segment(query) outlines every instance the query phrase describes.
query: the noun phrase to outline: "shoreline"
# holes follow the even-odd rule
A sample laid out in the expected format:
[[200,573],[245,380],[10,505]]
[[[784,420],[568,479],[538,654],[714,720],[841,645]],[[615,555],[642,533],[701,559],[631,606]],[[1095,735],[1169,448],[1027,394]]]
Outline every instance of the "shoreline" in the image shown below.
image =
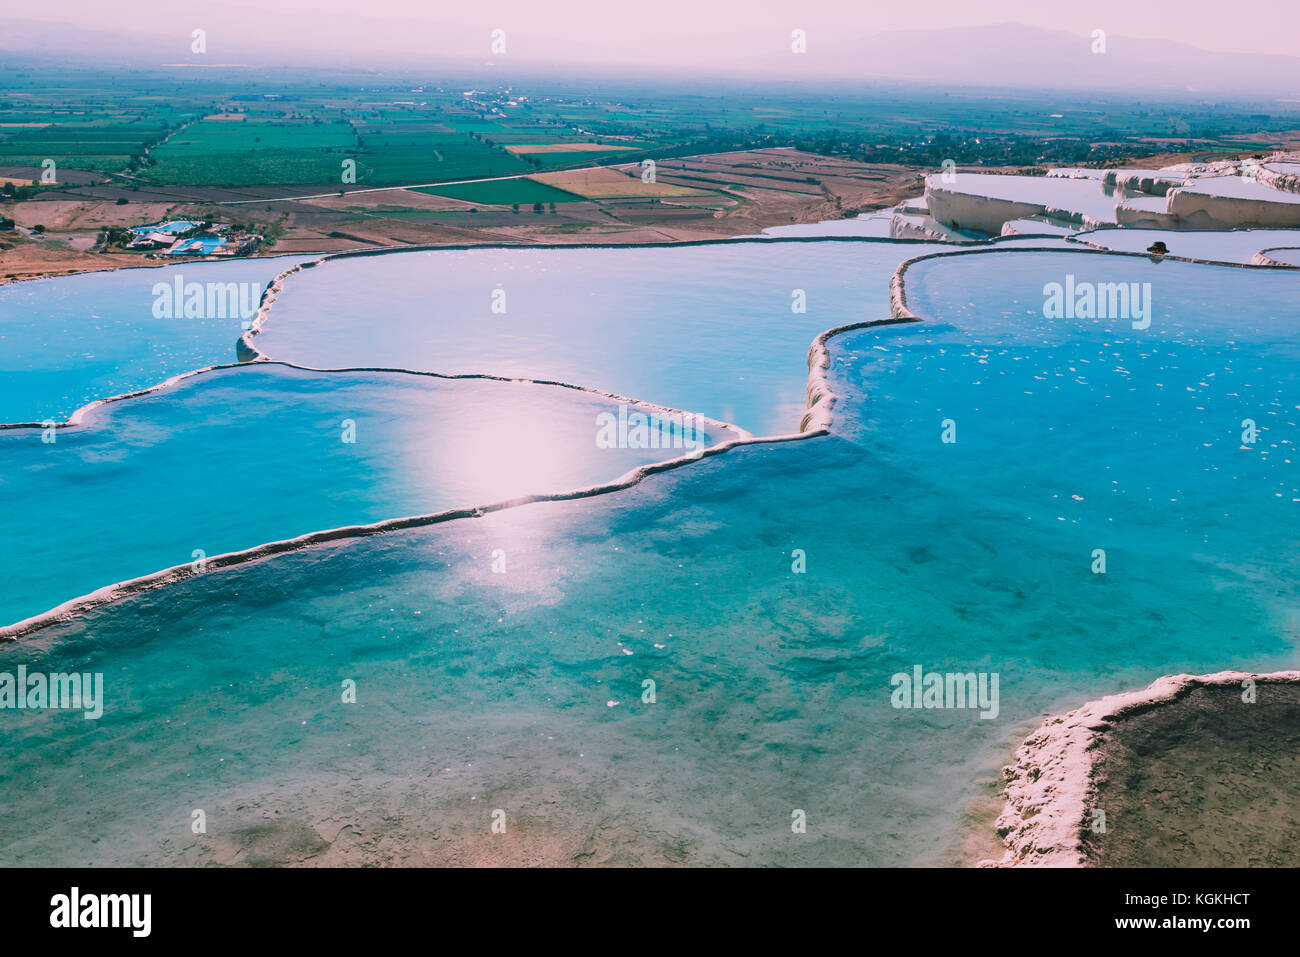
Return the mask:
[[[930,253],[903,261],[895,270],[890,282],[891,311],[895,318],[906,321],[926,321],[922,316],[913,311],[907,303],[906,274],[911,267],[925,261],[952,256],[990,254],[995,253],[1093,255],[1141,258],[1157,262],[1170,261],[1217,267],[1228,267],[1256,271],[1296,272],[1300,267],[1286,264],[1259,264],[1218,261],[1172,255],[1104,249],[1080,241],[1071,236],[1063,237],[1052,237],[1078,243],[1081,248],[1044,247],[1040,248],[1010,249],[983,248],[948,250]],[[1007,237],[1013,239],[1036,238],[1031,236]]]
[[204,256],[188,257],[169,262],[162,261],[136,262],[90,268],[80,268],[62,272],[55,272],[11,278],[0,277],[0,289],[10,286],[55,279],[66,279],[82,276],[131,270],[148,270],[172,268],[185,265],[195,265],[240,262],[244,263],[285,258],[299,258],[310,257],[314,253],[279,252],[267,255],[225,256],[220,257]]

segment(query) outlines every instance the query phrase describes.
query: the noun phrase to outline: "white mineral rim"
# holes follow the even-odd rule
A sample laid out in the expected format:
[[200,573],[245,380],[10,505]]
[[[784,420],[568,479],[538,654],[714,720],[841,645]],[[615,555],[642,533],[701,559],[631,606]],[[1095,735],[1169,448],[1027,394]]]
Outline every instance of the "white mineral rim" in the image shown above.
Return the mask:
[[1170,675],[1159,678],[1145,689],[1120,693],[1092,701],[1069,713],[1048,718],[1017,750],[1014,763],[1004,767],[1006,805],[995,826],[1008,848],[1002,859],[979,861],[979,867],[1030,866],[1045,867],[1088,867],[1081,840],[1089,826],[1097,792],[1096,774],[1106,737],[1131,717],[1174,702],[1199,687],[1236,686],[1249,679],[1259,683],[1300,683],[1300,671],[1261,673],[1226,671],[1204,675]]

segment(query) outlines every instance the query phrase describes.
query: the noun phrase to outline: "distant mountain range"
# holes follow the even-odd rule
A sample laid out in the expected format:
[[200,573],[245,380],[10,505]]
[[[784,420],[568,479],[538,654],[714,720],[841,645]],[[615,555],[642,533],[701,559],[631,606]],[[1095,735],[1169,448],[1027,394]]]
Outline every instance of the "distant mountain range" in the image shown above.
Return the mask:
[[[666,70],[681,78],[683,74],[854,79],[1030,89],[1118,90],[1206,96],[1251,94],[1283,99],[1300,98],[1300,57],[1213,52],[1170,41],[1107,35],[1105,53],[1093,53],[1093,37],[1008,23],[988,26],[896,31],[856,36],[849,29],[832,35],[813,30],[804,55],[792,54],[784,37],[775,44],[768,33],[757,39],[742,31],[726,48],[733,57],[701,57],[694,72],[686,49],[674,50],[675,60],[658,64],[630,57],[611,63],[560,60],[564,50],[548,45],[551,61],[512,56],[508,64],[530,72],[548,69],[597,73]],[[132,63],[141,66],[191,61],[187,36],[127,29],[120,33],[14,18],[0,23],[0,51],[16,56],[73,58],[81,65]],[[482,66],[482,58],[440,59],[414,48],[401,48],[405,38],[395,36],[382,52],[348,45],[347,33],[327,45],[299,46],[295,34],[261,30],[243,34],[238,45],[212,49],[213,65],[238,63],[253,66],[345,66],[381,70]],[[743,51],[761,46],[770,52],[748,57]]]
[[1106,35],[1104,53],[1093,53],[1093,37],[1015,24],[1002,24],[983,27],[897,31],[872,35],[851,43],[832,41],[821,54],[810,40],[808,59],[825,59],[825,64],[808,63],[809,69],[822,74],[869,76],[942,83],[1072,88],[1178,91],[1205,93],[1269,93],[1285,98],[1300,95],[1300,57],[1211,52],[1175,42]]

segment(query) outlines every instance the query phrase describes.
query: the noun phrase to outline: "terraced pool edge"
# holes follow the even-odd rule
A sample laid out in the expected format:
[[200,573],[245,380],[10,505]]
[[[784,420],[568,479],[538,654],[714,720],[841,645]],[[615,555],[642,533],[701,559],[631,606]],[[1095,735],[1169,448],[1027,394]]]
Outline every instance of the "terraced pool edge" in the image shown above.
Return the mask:
[[1033,866],[1064,867],[1088,867],[1082,840],[1089,829],[1098,794],[1097,771],[1105,753],[1104,740],[1134,716],[1178,701],[1197,688],[1233,686],[1248,680],[1261,684],[1300,683],[1300,670],[1265,673],[1226,671],[1203,675],[1164,675],[1142,689],[1099,698],[1063,715],[1051,716],[1017,749],[1013,763],[1004,768],[1006,805],[995,826],[1008,849],[1001,859],[980,861],[980,867]]

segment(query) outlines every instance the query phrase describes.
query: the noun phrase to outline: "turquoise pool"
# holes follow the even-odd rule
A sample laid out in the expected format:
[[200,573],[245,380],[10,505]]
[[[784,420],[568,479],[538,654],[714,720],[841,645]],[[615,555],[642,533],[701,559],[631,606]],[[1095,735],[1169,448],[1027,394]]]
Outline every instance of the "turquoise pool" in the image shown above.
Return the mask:
[[[0,649],[0,667],[104,671],[108,709],[97,722],[63,712],[7,712],[0,719],[8,786],[0,839],[10,863],[675,863],[896,865],[964,862],[990,852],[998,768],[1041,715],[1172,672],[1295,666],[1300,548],[1295,544],[1297,403],[1296,275],[1125,257],[1021,251],[927,259],[907,271],[907,302],[926,322],[851,332],[831,340],[831,384],[842,399],[830,437],[734,449],[622,491],[315,548],[193,578],[129,598]],[[421,493],[416,449],[435,444],[447,423],[433,416],[418,443],[399,439],[421,386],[360,375],[352,405],[391,413],[376,455],[330,467],[319,481],[311,429],[338,414],[325,378],[260,369],[224,375],[191,432],[224,438],[187,475],[241,475],[241,429],[262,428],[240,406],[277,409],[284,426],[249,441],[290,480],[227,480],[231,497],[263,525],[307,512],[307,502],[389,509],[397,492]],[[774,314],[763,337],[738,310],[698,309],[737,290],[784,289],[771,260],[737,255],[727,266],[682,264],[671,280],[692,295],[658,294],[662,330],[695,327],[701,346],[652,374],[663,347],[623,355],[603,348],[636,338],[555,339],[556,379],[589,369],[611,381],[624,368],[669,405],[751,408],[750,425],[780,407],[712,370],[730,342],[740,371],[755,345],[786,334]],[[374,300],[368,345],[337,314],[321,314],[322,341],[312,346],[308,310],[292,312],[294,344],[325,360],[396,355],[469,362],[472,348],[446,339],[422,347],[416,317]],[[998,674],[999,714],[891,707],[891,676],[914,668]],[[1068,274],[1078,281],[1151,283],[1152,322],[1044,319],[1044,287]],[[549,351],[540,332],[523,346],[496,332],[483,353],[538,371]],[[163,392],[139,413],[160,440],[176,427]],[[423,280],[391,264],[390,287],[409,303]],[[639,302],[638,271],[601,280]],[[214,499],[215,481],[197,479],[170,494]],[[27,550],[26,563],[55,575],[57,553]],[[493,839],[492,810],[507,811],[509,836]],[[193,810],[206,812],[208,834],[190,832]],[[792,812],[806,813],[807,834],[791,832]],[[356,703],[342,703],[342,682],[355,681]],[[1257,441],[1243,442],[1244,419],[1256,422]],[[895,246],[896,262],[919,251]]]
[[94,400],[154,386],[171,377],[206,366],[237,361],[236,344],[242,332],[244,317],[228,309],[185,317],[183,310],[160,308],[159,284],[170,291],[179,277],[183,284],[206,284],[236,284],[237,303],[256,302],[261,290],[282,270],[312,257],[280,257],[155,268],[136,268],[0,285],[0,423],[63,421],[77,409]]
[[[618,415],[618,402],[577,390],[515,382],[442,379],[394,373],[313,374],[274,364],[257,364],[192,375],[170,389],[99,407],[83,426],[54,433],[33,429],[0,431],[0,506],[6,516],[5,548],[0,550],[0,625],[9,625],[116,582],[315,531],[495,503],[527,494],[556,493],[615,480],[639,465],[687,454],[691,449],[599,447],[599,415]],[[705,431],[699,438],[710,444],[720,438]]]

